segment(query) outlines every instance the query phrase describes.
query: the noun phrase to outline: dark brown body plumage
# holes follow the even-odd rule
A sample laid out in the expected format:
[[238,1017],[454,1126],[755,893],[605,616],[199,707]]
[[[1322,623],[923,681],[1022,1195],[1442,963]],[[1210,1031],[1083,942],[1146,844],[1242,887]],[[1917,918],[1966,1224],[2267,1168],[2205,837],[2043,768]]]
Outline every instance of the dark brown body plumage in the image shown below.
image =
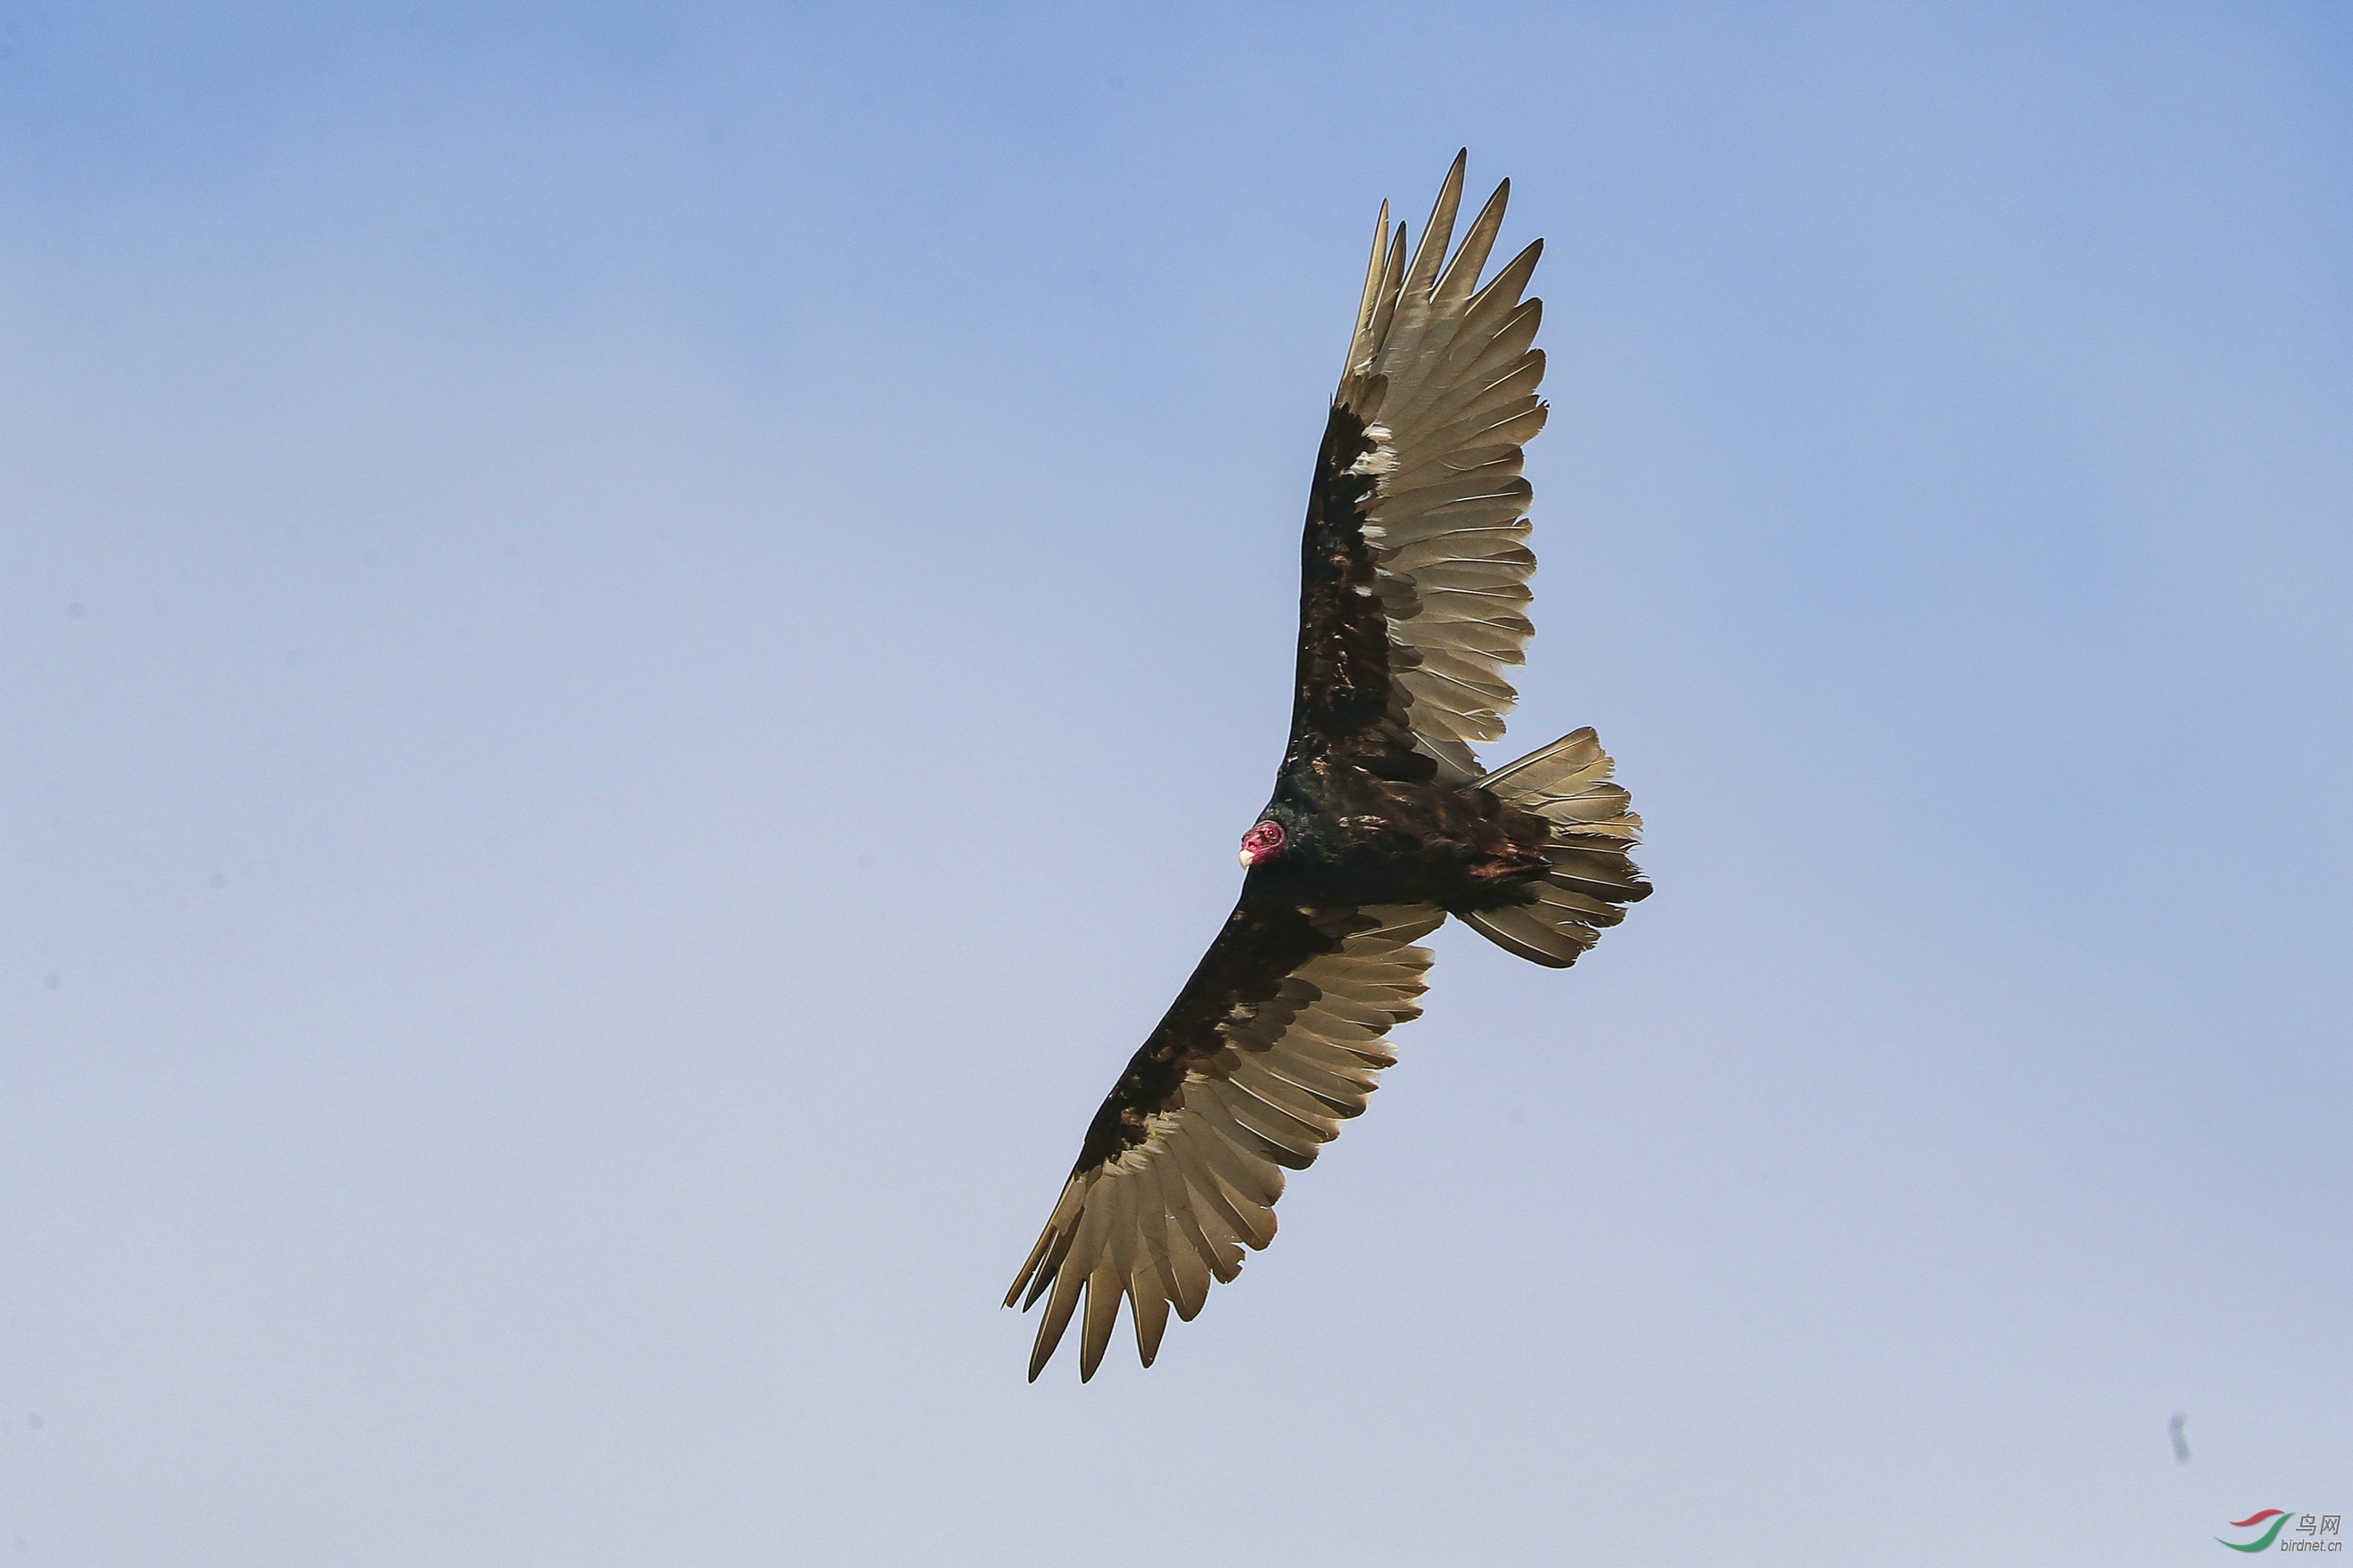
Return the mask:
[[1551,825],[1474,784],[1450,785],[1438,782],[1439,762],[1417,748],[1408,704],[1392,674],[1399,657],[1413,657],[1390,642],[1390,612],[1363,524],[1376,480],[1356,468],[1376,448],[1364,419],[1347,406],[1335,406],[1328,418],[1303,533],[1301,619],[1291,738],[1265,816],[1282,822],[1292,840],[1280,862],[1253,869],[1252,877],[1281,872],[1285,889],[1365,904],[1416,901],[1448,909],[1489,909],[1525,900],[1513,889],[1543,875]]

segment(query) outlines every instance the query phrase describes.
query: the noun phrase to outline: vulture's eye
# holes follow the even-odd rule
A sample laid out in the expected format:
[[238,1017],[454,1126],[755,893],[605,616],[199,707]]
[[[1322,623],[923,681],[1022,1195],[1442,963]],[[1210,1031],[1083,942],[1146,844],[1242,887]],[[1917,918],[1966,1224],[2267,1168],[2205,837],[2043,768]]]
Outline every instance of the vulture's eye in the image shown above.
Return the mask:
[[1261,820],[1248,832],[1241,842],[1240,861],[1246,869],[1271,858],[1280,852],[1286,840],[1286,834],[1280,824],[1271,820]]

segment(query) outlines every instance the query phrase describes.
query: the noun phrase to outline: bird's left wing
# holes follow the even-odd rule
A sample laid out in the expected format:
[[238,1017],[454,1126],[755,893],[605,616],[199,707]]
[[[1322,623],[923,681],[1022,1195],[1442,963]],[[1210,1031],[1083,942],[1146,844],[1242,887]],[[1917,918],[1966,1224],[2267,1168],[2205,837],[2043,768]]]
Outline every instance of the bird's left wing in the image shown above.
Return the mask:
[[1081,1347],[1082,1380],[1096,1371],[1125,1297],[1145,1365],[1154,1361],[1171,1306],[1187,1321],[1202,1308],[1210,1280],[1230,1281],[1240,1271],[1244,1246],[1261,1250],[1271,1238],[1284,1169],[1304,1169],[1345,1119],[1362,1112],[1378,1070],[1395,1060],[1382,1037],[1394,1024],[1416,1017],[1430,953],[1412,943],[1444,920],[1443,911],[1425,906],[1303,907],[1246,889],[1242,900],[1166,1015],[1104,1100],[1049,1222],[1005,1300],[1026,1308],[1047,1297],[1029,1366],[1032,1381],[1048,1363],[1085,1296]]
[[1390,230],[1383,205],[1345,374],[1333,403],[1311,492],[1303,544],[1301,628],[1291,751],[1294,761],[1335,749],[1381,772],[1419,763],[1444,784],[1468,784],[1482,772],[1470,746],[1499,739],[1515,694],[1502,669],[1522,662],[1533,569],[1522,447],[1546,420],[1538,394],[1546,356],[1533,346],[1542,303],[1524,295],[1542,248],[1533,242],[1482,284],[1479,279],[1504,220],[1509,182],[1498,187],[1450,256],[1465,163],[1456,157],[1418,246],[1409,252],[1404,225]]

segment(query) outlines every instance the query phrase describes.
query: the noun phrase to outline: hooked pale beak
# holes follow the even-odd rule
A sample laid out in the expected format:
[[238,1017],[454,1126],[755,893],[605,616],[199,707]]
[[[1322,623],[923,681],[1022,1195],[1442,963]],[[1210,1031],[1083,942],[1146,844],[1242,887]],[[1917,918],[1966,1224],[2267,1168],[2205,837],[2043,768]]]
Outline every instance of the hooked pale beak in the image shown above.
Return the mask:
[[1250,848],[1245,847],[1239,853],[1239,860],[1241,867],[1246,870],[1253,868],[1255,861]]

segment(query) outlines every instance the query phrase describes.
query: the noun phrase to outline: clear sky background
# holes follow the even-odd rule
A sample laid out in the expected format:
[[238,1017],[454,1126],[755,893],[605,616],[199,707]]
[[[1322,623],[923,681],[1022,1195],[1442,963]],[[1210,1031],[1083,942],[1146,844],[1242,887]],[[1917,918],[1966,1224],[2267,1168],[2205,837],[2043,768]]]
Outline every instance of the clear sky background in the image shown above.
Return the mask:
[[[2352,964],[2353,24],[2328,5],[921,7],[49,5],[0,8],[0,1562],[121,1564],[2213,1563],[2226,1521],[2263,1508],[2353,1512]],[[1538,629],[1506,755],[1593,722],[1649,819],[1656,896],[1566,975],[1442,931],[1431,998],[1371,1111],[1291,1187],[1281,1239],[1140,1372],[1124,1333],[1097,1380],[1021,1381],[1032,1321],[998,1309],[1099,1098],[1221,920],[1286,724],[1298,516],[1379,199],[1419,220],[1461,143],[1476,189],[1514,179],[1506,247],[1543,235],[1553,425],[1535,447]]]

